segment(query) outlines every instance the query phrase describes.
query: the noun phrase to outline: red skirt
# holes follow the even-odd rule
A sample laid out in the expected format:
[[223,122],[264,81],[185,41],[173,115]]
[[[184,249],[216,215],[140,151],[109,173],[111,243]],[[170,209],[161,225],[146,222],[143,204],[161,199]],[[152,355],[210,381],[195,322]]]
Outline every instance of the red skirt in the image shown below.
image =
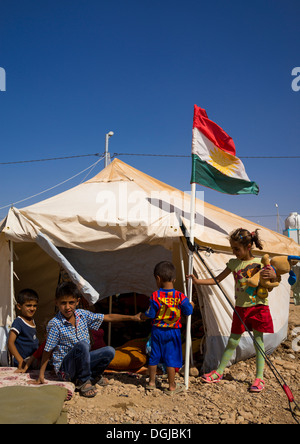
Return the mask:
[[236,312],[234,312],[231,333],[236,334],[240,334],[245,333],[246,329],[242,322],[240,321],[242,320],[249,330],[251,331],[255,330],[259,332],[266,333],[274,333],[273,323],[270,311],[269,306],[261,305],[262,304],[251,307],[240,307],[236,306],[235,309],[239,315],[241,319],[237,316]]

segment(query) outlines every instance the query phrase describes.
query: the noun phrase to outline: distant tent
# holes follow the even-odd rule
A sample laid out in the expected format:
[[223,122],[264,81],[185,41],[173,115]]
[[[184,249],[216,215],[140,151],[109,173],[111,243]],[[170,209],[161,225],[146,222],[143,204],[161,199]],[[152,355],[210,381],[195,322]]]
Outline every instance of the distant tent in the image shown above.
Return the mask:
[[[173,260],[177,269],[177,287],[183,291],[180,256],[181,252],[187,268],[187,248],[180,228],[181,220],[189,227],[190,196],[139,171],[115,158],[112,163],[93,178],[67,191],[23,209],[11,208],[1,225],[0,238],[0,273],[1,285],[0,308],[0,363],[5,366],[7,357],[6,348],[7,332],[13,318],[13,293],[27,287],[34,288],[41,297],[37,320],[39,325],[51,314],[54,294],[61,268],[65,270],[73,281],[78,284],[90,305],[113,294],[134,292],[150,295],[154,289],[153,269],[156,263],[162,260]],[[232,257],[228,241],[228,234],[235,228],[244,227],[252,231],[258,226],[247,220],[197,199],[195,239],[201,245],[211,247],[216,253],[204,257],[210,269],[215,275],[225,268],[227,262]],[[197,288],[205,332],[205,369],[212,369],[219,361],[230,333],[232,311],[217,287]],[[266,351],[271,352],[286,337],[288,324],[290,288],[285,277],[277,290],[273,290],[269,300],[275,328],[275,335],[266,335]],[[300,254],[300,247],[291,239],[260,226],[265,252],[254,252],[260,255],[266,252],[272,254]],[[255,354],[251,339],[244,334],[234,360],[245,359]],[[230,277],[221,283],[227,295],[234,302],[234,281]],[[208,276],[207,272],[195,255],[194,270],[201,276]]]

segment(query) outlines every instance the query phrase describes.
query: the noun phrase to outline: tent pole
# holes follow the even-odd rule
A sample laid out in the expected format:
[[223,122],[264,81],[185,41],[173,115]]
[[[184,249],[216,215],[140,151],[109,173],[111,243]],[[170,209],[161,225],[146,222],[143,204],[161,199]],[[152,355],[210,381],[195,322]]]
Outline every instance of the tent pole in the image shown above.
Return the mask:
[[[186,280],[185,265],[184,267],[183,251],[182,238],[180,238],[179,251],[180,255],[181,269],[182,273],[183,285],[184,294],[187,295]],[[194,364],[192,350],[191,351],[191,356],[190,354],[191,360],[191,365],[193,366]],[[192,345],[191,343],[191,347],[192,349]]]
[[183,283],[183,290],[185,295],[187,295],[186,280],[185,270],[184,266],[184,262],[182,248],[182,242],[180,237],[179,251],[180,255],[180,257],[181,267]]
[[14,250],[13,241],[10,240],[9,242],[10,254],[10,303],[11,319],[11,323],[13,323],[14,319]]
[[[190,362],[191,340],[191,315],[187,317],[186,334],[186,339],[185,362],[185,368],[184,377],[186,389],[187,390],[189,386],[189,376]],[[191,197],[190,220],[190,242],[194,245],[194,237],[195,215],[195,210],[196,188],[196,183],[191,183]],[[189,264],[188,273],[191,274],[193,273],[193,252],[189,250]],[[192,281],[193,280],[189,279],[188,284],[188,296],[190,303],[192,300]]]
[[[108,346],[111,346],[111,322],[109,322],[108,325]],[[112,312],[112,296],[110,296],[109,299],[109,314],[113,313]]]

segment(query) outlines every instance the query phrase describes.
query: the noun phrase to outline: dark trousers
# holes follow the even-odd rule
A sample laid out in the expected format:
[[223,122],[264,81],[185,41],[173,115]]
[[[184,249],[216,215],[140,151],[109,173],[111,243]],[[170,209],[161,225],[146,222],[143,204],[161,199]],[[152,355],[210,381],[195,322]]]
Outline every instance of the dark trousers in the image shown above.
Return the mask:
[[74,381],[78,379],[83,382],[100,377],[113,359],[115,355],[115,349],[109,346],[101,348],[96,350],[90,351],[88,342],[82,341],[76,344],[68,353],[63,360],[60,370],[64,375],[64,379]]

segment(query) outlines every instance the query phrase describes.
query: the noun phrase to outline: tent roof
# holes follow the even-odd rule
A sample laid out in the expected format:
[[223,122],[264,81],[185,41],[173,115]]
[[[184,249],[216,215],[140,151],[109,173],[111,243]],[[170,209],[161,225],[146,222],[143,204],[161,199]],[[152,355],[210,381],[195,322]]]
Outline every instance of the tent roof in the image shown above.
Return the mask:
[[[46,235],[57,247],[77,248],[92,251],[109,251],[137,245],[141,243],[158,244],[171,247],[173,241],[182,235],[180,228],[181,218],[189,228],[190,196],[138,170],[115,158],[112,163],[91,179],[71,189],[28,207],[21,209],[11,208],[3,230],[7,237],[15,241],[32,241],[39,231]],[[229,250],[228,235],[231,231],[239,227],[247,228],[250,232],[259,227],[261,237],[264,242],[264,251],[273,254],[300,254],[300,246],[290,239],[227,211],[197,199],[196,206],[196,222],[195,237],[200,244],[223,250]]]

